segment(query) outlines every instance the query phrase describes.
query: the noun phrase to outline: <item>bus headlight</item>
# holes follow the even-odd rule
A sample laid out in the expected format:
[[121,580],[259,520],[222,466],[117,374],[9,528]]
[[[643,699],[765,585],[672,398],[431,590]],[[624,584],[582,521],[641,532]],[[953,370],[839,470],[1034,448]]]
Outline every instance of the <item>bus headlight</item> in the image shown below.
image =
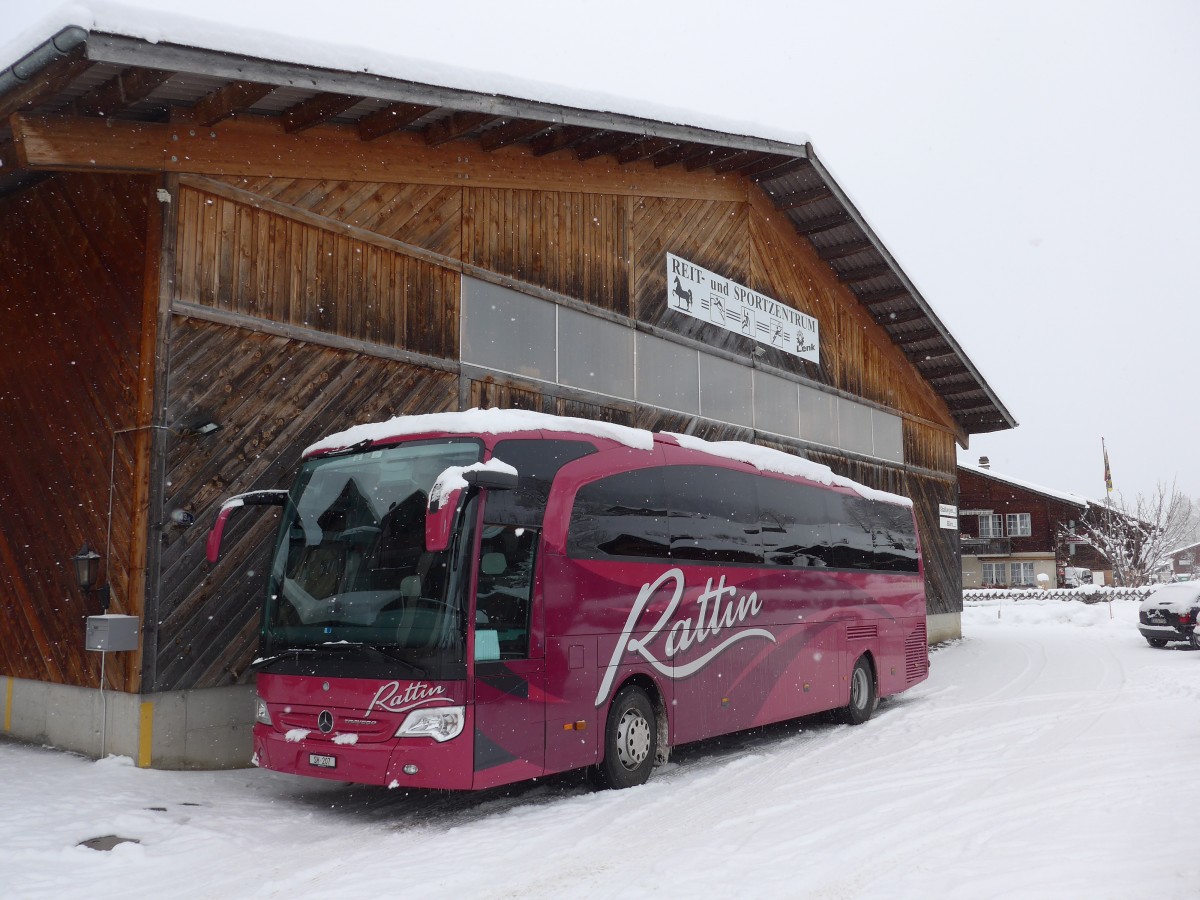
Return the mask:
[[430,737],[439,742],[448,741],[461,733],[465,723],[465,708],[460,706],[444,706],[415,710],[408,715],[395,734],[396,737]]
[[256,722],[269,726],[273,725],[267,705],[262,698],[256,698],[256,712],[255,716]]

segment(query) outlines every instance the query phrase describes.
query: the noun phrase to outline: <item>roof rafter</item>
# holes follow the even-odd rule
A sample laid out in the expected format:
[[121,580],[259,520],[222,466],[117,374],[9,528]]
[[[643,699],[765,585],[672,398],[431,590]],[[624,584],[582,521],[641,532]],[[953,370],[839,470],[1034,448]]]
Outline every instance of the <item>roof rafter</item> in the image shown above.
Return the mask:
[[437,107],[412,103],[395,103],[363,116],[357,123],[360,140],[370,141],[403,128],[433,111]]
[[431,123],[424,129],[424,139],[427,146],[435,147],[466,136],[471,132],[492,122],[500,120],[502,117],[486,113],[464,112],[455,112],[443,119]]
[[326,93],[317,94],[286,109],[282,115],[283,130],[289,134],[297,133],[321,124],[344,112],[359,102],[361,98],[353,95]]
[[248,110],[257,102],[275,90],[275,85],[246,81],[232,81],[204,96],[191,108],[190,115],[199,125],[211,126],[236,114]]
[[542,121],[515,119],[510,119],[484,132],[480,137],[480,143],[485,151],[493,151],[501,147],[521,142],[532,138],[552,127],[553,123]]
[[92,116],[109,116],[122,109],[136,104],[149,96],[172,76],[173,72],[157,69],[131,68],[123,71],[75,100],[65,111],[69,114]]

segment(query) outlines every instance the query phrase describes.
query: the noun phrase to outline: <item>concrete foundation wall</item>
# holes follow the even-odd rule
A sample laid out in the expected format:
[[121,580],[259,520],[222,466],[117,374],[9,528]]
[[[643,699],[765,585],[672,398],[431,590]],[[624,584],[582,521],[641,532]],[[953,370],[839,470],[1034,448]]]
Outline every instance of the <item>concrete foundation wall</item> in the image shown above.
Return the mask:
[[934,644],[955,639],[962,638],[961,613],[956,612],[927,615],[927,643]]
[[173,769],[208,769],[245,767],[251,765],[254,686],[244,686],[142,695],[75,687],[2,676],[0,680],[0,720],[6,735],[80,753],[96,758],[106,755],[127,755],[142,767]]

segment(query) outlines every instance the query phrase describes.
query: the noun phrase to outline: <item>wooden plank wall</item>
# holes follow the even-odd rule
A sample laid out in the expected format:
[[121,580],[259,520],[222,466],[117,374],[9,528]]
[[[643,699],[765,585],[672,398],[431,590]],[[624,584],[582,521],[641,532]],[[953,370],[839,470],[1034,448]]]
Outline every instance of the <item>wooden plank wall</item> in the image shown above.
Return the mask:
[[[69,558],[86,540],[103,555],[108,522],[110,464],[114,431],[138,425],[140,344],[143,327],[143,296],[148,227],[155,184],[152,179],[114,176],[60,175],[0,201],[0,385],[0,427],[5,445],[0,457],[0,673],[48,682],[98,687],[101,655],[84,650],[84,617],[101,612],[95,598],[81,596]],[[108,567],[115,613],[141,613],[140,572],[129,572],[140,558],[136,536],[140,531],[133,503],[135,474],[144,470],[149,447],[143,432],[116,437],[112,555]],[[110,689],[137,690],[138,662],[136,653],[119,653],[108,660],[105,678]]]
[[223,499],[244,491],[288,486],[303,449],[325,435],[356,424],[417,412],[446,411],[457,407],[458,384],[453,374],[177,316],[172,324],[170,388],[167,415],[170,422],[212,420],[221,429],[208,435],[173,438],[168,452],[164,522],[175,509],[189,512],[198,524],[189,528],[166,526],[162,531],[160,589],[153,619],[159,625],[153,655],[146,660],[146,689],[161,690],[225,685],[243,678],[257,647],[259,618],[269,552],[278,520],[272,512],[247,511],[233,519],[221,561],[213,568],[204,558],[204,540]]

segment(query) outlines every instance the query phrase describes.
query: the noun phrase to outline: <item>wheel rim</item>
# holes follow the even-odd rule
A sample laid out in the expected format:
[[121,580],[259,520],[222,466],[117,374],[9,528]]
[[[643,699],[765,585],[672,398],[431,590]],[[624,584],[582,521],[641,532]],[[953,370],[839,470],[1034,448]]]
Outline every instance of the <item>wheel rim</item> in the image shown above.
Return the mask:
[[644,762],[649,753],[651,738],[649,722],[640,712],[634,709],[629,709],[622,715],[617,727],[617,747],[619,761],[624,768],[630,770],[634,769]]
[[857,667],[853,673],[851,687],[851,703],[854,708],[861,710],[866,708],[868,701],[870,686],[868,673],[861,667]]

